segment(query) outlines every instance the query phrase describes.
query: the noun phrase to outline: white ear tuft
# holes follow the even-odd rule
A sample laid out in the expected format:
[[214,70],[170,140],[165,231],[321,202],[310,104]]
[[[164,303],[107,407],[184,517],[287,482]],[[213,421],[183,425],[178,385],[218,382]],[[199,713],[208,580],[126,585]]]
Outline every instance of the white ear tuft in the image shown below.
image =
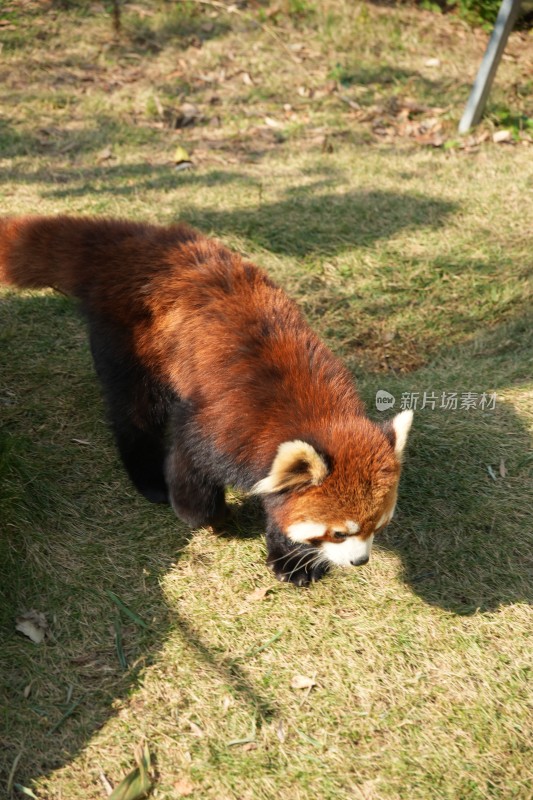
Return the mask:
[[288,488],[309,485],[318,485],[323,482],[328,473],[327,465],[321,455],[308,443],[297,440],[282,443],[279,447],[268,476],[255,484],[251,491],[254,494],[267,494],[281,491]]
[[395,443],[394,448],[396,457],[401,461],[406,444],[408,435],[413,421],[413,409],[408,409],[396,415],[392,421],[392,427],[395,433]]

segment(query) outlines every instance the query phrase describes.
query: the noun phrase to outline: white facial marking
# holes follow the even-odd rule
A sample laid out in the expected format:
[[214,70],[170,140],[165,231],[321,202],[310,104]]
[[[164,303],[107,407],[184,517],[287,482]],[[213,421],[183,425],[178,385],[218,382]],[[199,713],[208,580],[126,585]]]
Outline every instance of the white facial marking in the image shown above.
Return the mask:
[[306,542],[310,539],[323,536],[327,530],[327,526],[321,523],[317,523],[312,521],[303,521],[305,522],[296,523],[288,526],[287,533],[290,539],[296,542]]
[[321,548],[324,554],[331,563],[342,566],[348,566],[362,558],[369,557],[372,547],[373,535],[364,540],[359,537],[351,537],[338,544],[327,542]]
[[346,520],[345,523],[347,530],[350,534],[355,534],[360,530],[360,526],[358,523],[351,520]]

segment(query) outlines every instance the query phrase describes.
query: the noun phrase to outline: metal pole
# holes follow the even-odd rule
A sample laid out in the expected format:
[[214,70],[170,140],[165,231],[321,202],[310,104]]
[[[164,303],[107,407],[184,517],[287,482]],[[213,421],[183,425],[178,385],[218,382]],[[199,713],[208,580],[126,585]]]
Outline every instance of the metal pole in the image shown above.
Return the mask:
[[489,92],[506,44],[517,18],[521,4],[521,0],[503,0],[499,10],[494,28],[476,78],[458,129],[461,134],[465,133],[473,126],[478,124],[483,113]]

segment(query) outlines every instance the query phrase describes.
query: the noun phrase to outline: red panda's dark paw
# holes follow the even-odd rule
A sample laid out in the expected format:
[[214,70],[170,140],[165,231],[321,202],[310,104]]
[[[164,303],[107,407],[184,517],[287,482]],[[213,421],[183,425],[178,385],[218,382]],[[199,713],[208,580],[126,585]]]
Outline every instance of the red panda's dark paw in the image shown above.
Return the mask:
[[309,552],[293,551],[277,559],[268,559],[267,564],[274,573],[277,579],[283,582],[289,582],[299,587],[309,586],[311,583],[320,579],[326,574],[329,569],[328,564],[321,561],[317,561],[318,554],[314,555]]

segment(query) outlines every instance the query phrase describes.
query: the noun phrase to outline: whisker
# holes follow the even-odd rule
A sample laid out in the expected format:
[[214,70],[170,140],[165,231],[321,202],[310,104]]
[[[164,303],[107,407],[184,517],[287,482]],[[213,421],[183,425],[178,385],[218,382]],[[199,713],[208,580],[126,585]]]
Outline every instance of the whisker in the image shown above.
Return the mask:
[[305,568],[309,562],[308,554],[304,554],[296,564],[292,570],[290,571],[289,576],[292,576],[298,569],[302,563],[307,557],[308,561],[304,564],[303,568],[305,569]]
[[305,553],[293,569],[288,573],[289,577],[300,568],[306,570],[310,565],[315,563],[317,558],[317,554],[312,553],[306,562],[302,566],[302,562],[309,554]]
[[[269,561],[269,564],[273,564],[281,560],[285,559],[289,561],[295,558],[299,558],[302,553],[301,549],[297,549],[289,554],[283,554],[277,558]],[[307,554],[307,550],[304,554],[305,555]]]

